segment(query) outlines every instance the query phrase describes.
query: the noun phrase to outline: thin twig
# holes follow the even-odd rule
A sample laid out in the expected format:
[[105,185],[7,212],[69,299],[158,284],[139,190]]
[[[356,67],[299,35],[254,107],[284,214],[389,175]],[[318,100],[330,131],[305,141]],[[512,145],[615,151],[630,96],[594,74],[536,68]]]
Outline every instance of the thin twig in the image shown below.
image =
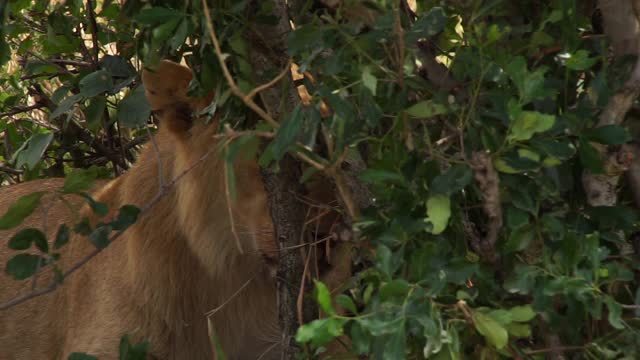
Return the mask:
[[89,62],[85,61],[78,60],[58,59],[46,59],[46,61],[51,63],[58,64],[68,65],[80,67],[91,67],[93,64]]
[[0,113],[0,117],[2,117],[14,115],[27,112],[45,107],[45,105],[40,103],[38,103],[33,105],[27,106],[17,106],[6,112],[4,112]]
[[224,175],[225,195],[230,223],[231,231],[234,238],[236,242],[236,245],[240,253],[241,254],[245,254],[239,237],[237,233],[235,223],[232,206],[232,202],[230,189],[229,178],[229,171],[228,167],[233,165],[229,165],[225,160],[224,167]]
[[241,287],[237,290],[228,298],[220,305],[213,309],[205,313],[206,317],[209,318],[214,315],[225,306],[240,294],[251,282],[255,277],[255,276],[246,281]]
[[571,351],[581,351],[586,349],[586,347],[584,346],[559,346],[555,347],[552,347],[534,350],[528,351],[524,353],[527,355],[534,355],[539,354],[556,352]]
[[[246,106],[253,110],[257,114],[265,121],[275,128],[279,128],[280,124],[269,114],[258,105],[248,96],[242,92],[235,82],[225,62],[225,57],[221,50],[220,45],[213,26],[213,22],[207,5],[206,0],[202,0],[202,4],[207,24],[208,31],[214,46],[214,50],[221,66],[225,78],[233,94],[240,98]],[[268,87],[272,86],[278,81],[283,78],[290,68],[291,62],[289,61],[283,71],[274,79],[263,85],[256,88],[260,91],[264,90]],[[310,158],[306,155],[298,151],[295,155],[315,168],[319,170],[324,170],[325,166]],[[256,90],[250,92],[251,96],[255,96]]]
[[20,175],[24,172],[21,170],[19,170],[8,167],[1,164],[0,165],[0,172],[3,172],[14,175]]
[[94,0],[87,0],[87,12],[89,19],[90,29],[93,48],[93,61],[95,66],[97,66],[99,59],[99,51],[100,49],[98,43],[98,28],[96,20],[96,16],[93,8],[94,6]]
[[289,59],[285,67],[277,76],[267,83],[257,87],[250,91],[246,96],[247,99],[250,100],[257,94],[271,87],[281,80],[283,79],[291,69],[292,61],[293,60]]
[[282,344],[282,341],[278,342],[276,342],[271,345],[261,354],[260,355],[256,360],[260,360],[267,354],[272,350],[278,345]]
[[307,255],[302,276],[301,277],[301,282],[297,300],[297,309],[298,323],[301,327],[304,323],[303,308],[306,279],[305,279],[308,272],[310,262],[312,246],[310,246]]
[[206,0],[202,0],[202,4],[210,37],[213,43],[215,52],[221,66],[224,75],[233,93],[243,101],[247,107],[251,108],[255,112],[265,121],[275,128],[279,128],[279,123],[274,119],[251,99],[246,96],[239,88],[235,82],[225,62],[225,58],[221,50],[219,42],[214,29],[212,20]]
[[404,53],[405,49],[404,38],[404,30],[402,26],[401,18],[400,14],[400,10],[402,6],[402,0],[398,0],[398,4],[394,7],[395,21],[395,25],[394,29],[397,40],[397,45],[398,65],[398,83],[400,88],[404,88],[404,65],[405,57]]

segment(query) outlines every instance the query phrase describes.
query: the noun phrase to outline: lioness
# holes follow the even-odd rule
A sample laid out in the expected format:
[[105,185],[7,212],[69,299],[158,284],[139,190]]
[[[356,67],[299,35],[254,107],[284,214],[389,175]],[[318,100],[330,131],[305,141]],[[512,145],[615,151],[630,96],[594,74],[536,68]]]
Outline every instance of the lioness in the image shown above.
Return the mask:
[[[113,212],[126,203],[143,207],[155,197],[161,186],[179,178],[166,194],[117,240],[70,277],[57,290],[0,312],[0,359],[65,359],[73,352],[85,352],[101,359],[116,359],[121,335],[128,334],[151,343],[151,357],[159,359],[213,359],[205,312],[220,308],[211,318],[215,331],[227,356],[232,359],[270,359],[278,357],[280,340],[275,301],[275,284],[265,258],[274,258],[277,251],[266,195],[255,160],[238,160],[235,166],[237,200],[229,205],[225,195],[223,160],[214,152],[216,127],[190,115],[208,104],[210,99],[189,99],[185,93],[192,76],[190,69],[164,60],[153,70],[142,73],[147,99],[160,118],[160,128],[155,137],[155,144],[147,144],[135,165],[124,175],[107,183],[92,195],[96,200],[106,203]],[[21,196],[35,191],[61,189],[62,180],[49,179],[30,182],[0,189],[0,215]],[[67,268],[96,248],[85,238],[76,235],[63,250],[62,267]],[[66,223],[71,226],[79,220],[60,200],[48,212],[48,238],[53,240],[58,224]],[[31,281],[16,282],[2,273],[0,277],[0,303],[31,291]],[[15,251],[7,249],[6,243],[14,232],[0,232],[0,264],[2,268]],[[41,227],[44,213],[38,208],[21,227]],[[39,275],[38,284],[48,284],[52,277],[51,271],[46,269]],[[230,206],[237,236],[232,235],[229,207]],[[96,220],[85,205],[82,214]],[[74,205],[78,206],[83,201],[79,196]],[[41,204],[51,203],[46,195]]]

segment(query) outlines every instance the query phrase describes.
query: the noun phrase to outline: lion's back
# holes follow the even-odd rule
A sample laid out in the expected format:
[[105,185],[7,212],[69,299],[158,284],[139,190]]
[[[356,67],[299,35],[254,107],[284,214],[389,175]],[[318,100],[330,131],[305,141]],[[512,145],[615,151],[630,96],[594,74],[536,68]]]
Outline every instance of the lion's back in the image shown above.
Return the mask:
[[[75,222],[76,216],[67,204],[79,210],[84,201],[78,196],[67,196],[67,203],[56,201],[54,191],[62,188],[65,179],[53,178],[32,181],[0,188],[0,216],[4,215],[11,205],[23,196],[40,191],[48,192],[42,197],[38,207],[19,227],[9,230],[0,230],[0,306],[31,292],[33,285],[32,279],[18,281],[5,274],[4,270],[8,261],[20,252],[9,248],[8,243],[11,237],[18,231],[25,228],[33,228],[44,229],[46,216],[47,238],[51,243],[60,224],[64,223],[71,227]],[[59,308],[59,302],[64,301],[60,292],[55,292],[40,296],[4,310],[0,310],[0,360],[36,358],[55,358],[61,341],[60,330],[65,320],[59,311],[51,311]],[[46,287],[52,279],[51,270],[45,269],[37,278],[37,288]],[[36,249],[28,251],[36,253]]]

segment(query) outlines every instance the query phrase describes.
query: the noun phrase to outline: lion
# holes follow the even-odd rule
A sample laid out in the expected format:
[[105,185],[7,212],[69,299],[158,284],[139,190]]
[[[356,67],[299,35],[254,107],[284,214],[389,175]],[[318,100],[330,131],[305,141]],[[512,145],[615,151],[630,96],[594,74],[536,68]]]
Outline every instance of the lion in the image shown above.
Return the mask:
[[[115,241],[64,281],[56,290],[0,312],[0,359],[66,359],[72,352],[82,352],[104,359],[117,359],[119,340],[125,333],[150,342],[150,359],[214,359],[211,336],[213,332],[229,359],[275,359],[279,356],[282,339],[278,323],[273,265],[278,253],[267,203],[267,197],[255,159],[239,159],[234,163],[237,199],[230,202],[226,193],[224,161],[216,152],[216,126],[195,115],[209,104],[212,98],[188,98],[187,89],[193,75],[187,67],[164,60],[152,70],[144,70],[142,77],[147,99],[160,121],[159,129],[152,142],[145,145],[136,163],[127,173],[111,181],[98,185],[92,196],[96,200],[107,204],[113,217],[119,207],[129,203],[143,209],[162,190],[164,195]],[[29,182],[0,189],[0,215],[21,196],[37,191],[61,189],[63,179],[47,179]],[[58,223],[76,224],[79,218],[68,206],[46,194],[41,204],[52,204],[47,212],[47,238],[54,239]],[[85,238],[75,234],[62,252],[60,263],[66,270],[96,248]],[[32,290],[32,280],[15,281],[3,273],[0,277],[0,303]],[[19,228],[40,227],[46,214],[38,208]],[[38,275],[38,284],[48,284],[53,275],[48,267]],[[0,264],[4,264],[16,252],[0,246]],[[98,219],[85,204],[80,213],[95,224]],[[0,231],[0,238],[7,242],[13,231]],[[83,198],[68,198],[74,207],[81,206]],[[206,314],[215,309],[208,321]]]

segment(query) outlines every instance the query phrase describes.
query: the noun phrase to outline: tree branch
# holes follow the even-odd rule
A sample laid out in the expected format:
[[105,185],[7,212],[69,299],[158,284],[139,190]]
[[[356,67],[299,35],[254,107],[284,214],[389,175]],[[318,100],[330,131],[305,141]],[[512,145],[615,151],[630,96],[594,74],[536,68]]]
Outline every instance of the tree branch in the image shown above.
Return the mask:
[[489,219],[487,232],[485,238],[481,239],[479,244],[473,242],[469,245],[485,260],[489,262],[495,262],[497,258],[495,246],[502,224],[502,211],[499,184],[499,177],[488,154],[484,152],[475,152],[472,157],[471,166],[475,172],[475,178],[482,192],[484,203],[483,207]]
[[89,19],[90,29],[93,48],[93,60],[94,66],[97,66],[99,59],[99,50],[100,50],[98,42],[98,28],[96,20],[96,16],[94,10],[95,5],[93,0],[87,0],[87,12]]
[[[617,201],[617,187],[621,175],[631,167],[633,170],[629,175],[631,186],[635,193],[640,193],[640,174],[637,170],[640,166],[632,166],[634,148],[628,146],[624,146],[619,149],[613,149],[605,147],[599,147],[605,170],[604,174],[595,174],[589,171],[584,172],[582,179],[588,202],[591,206],[614,206]],[[640,57],[639,55],[629,78],[619,90],[612,96],[600,115],[596,127],[621,124],[633,103],[640,94]],[[613,16],[607,11],[616,11],[620,9],[608,7],[602,10],[605,18]],[[632,18],[637,27],[638,21],[634,15],[638,12],[634,11],[623,16]],[[634,43],[640,42],[639,34],[634,37]],[[633,1],[634,9],[638,9],[638,1]],[[628,3],[617,2],[619,6],[628,5]],[[634,48],[638,56],[638,43]],[[639,155],[636,151],[635,158]],[[610,38],[614,35],[609,33]],[[621,48],[616,51],[623,51]],[[616,56],[621,55],[616,52]],[[607,31],[612,30],[608,27]],[[635,162],[640,161],[636,158]]]

